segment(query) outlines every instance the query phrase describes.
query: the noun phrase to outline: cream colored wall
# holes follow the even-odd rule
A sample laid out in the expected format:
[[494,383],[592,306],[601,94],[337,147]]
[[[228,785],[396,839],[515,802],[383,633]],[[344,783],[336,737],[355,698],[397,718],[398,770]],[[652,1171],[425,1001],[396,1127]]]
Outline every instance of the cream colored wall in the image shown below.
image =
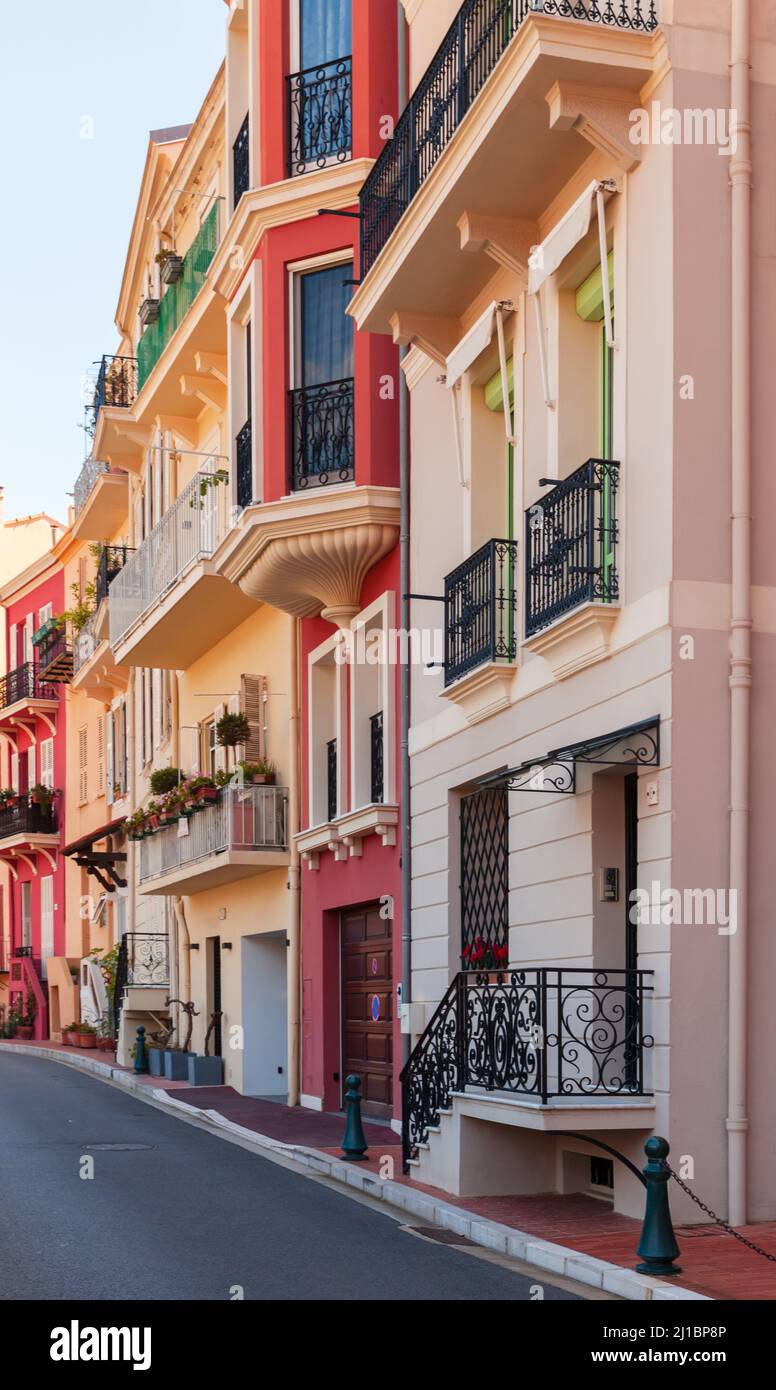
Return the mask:
[[410,79],[410,90],[414,91],[460,8],[460,0],[402,0],[409,29]]

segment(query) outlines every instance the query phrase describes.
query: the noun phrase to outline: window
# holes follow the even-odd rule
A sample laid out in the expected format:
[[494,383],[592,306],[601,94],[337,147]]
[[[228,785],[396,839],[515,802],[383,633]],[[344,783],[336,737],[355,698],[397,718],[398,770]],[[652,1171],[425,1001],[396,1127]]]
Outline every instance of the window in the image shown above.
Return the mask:
[[461,959],[463,969],[494,968],[508,963],[509,835],[508,793],[500,789],[486,789],[462,797],[460,811],[461,841]]
[[23,661],[26,663],[32,663],[34,655],[34,649],[32,643],[32,639],[34,631],[34,615],[31,611],[26,617],[24,622],[23,637],[24,648]]
[[300,56],[300,70],[307,70],[350,55],[352,50],[352,0],[299,0]]
[[105,792],[105,731],[106,719],[105,715],[99,715],[97,721],[97,792],[98,796],[103,796]]
[[32,921],[31,898],[31,884],[28,880],[20,884],[20,893],[21,945],[27,948],[32,947]]
[[54,785],[54,740],[50,738],[40,742],[40,783],[53,791]]
[[[600,425],[600,458],[607,461],[613,460],[614,401],[614,353],[607,341],[604,302],[604,284],[600,265],[578,288],[576,294],[576,311],[581,319],[596,326],[599,339],[598,399]],[[601,500],[602,535],[610,538],[613,534],[612,521],[613,511],[612,478],[608,475],[603,482]],[[601,583],[604,597],[612,590],[615,560],[614,546],[611,544],[605,548],[601,558]],[[615,315],[614,292],[614,253],[610,252],[608,259],[609,290],[613,325]]]
[[353,619],[351,634],[351,659],[346,668],[349,678],[351,809],[382,803],[392,804],[395,800],[394,753],[395,677],[396,669],[390,647],[394,625],[393,595],[386,593]]
[[354,394],[353,389],[354,325],[345,312],[351,289],[345,282],[352,278],[352,262],[347,261],[295,274],[292,282],[293,298],[292,418],[293,422],[291,491],[301,490],[311,485],[352,481],[354,477]]
[[47,960],[54,955],[54,885],[53,876],[48,876],[41,879],[40,884],[41,936],[41,969],[43,978],[47,979]]
[[42,626],[52,618],[53,614],[53,607],[52,603],[48,603],[38,610],[38,627]]
[[37,782],[36,769],[36,753],[35,744],[28,746],[26,761],[26,772],[27,780],[26,785],[28,791],[35,786]]
[[308,736],[310,755],[308,816],[310,827],[327,824],[347,810],[348,745],[346,717],[347,701],[347,665],[337,660],[338,637],[331,637],[310,654],[308,661]]
[[351,287],[343,283],[353,276],[352,260],[298,274],[295,279],[295,385],[300,388],[314,386],[350,378],[353,374],[354,323],[345,311],[352,296]]

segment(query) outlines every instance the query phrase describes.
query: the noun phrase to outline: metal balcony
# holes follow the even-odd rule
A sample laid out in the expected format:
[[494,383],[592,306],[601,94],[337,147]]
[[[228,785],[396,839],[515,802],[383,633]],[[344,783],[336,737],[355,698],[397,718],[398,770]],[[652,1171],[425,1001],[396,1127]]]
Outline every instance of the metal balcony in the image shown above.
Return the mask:
[[381,711],[370,717],[370,760],[371,802],[375,805],[383,804],[384,798],[384,725],[383,712]]
[[90,458],[85,461],[74,486],[74,511],[77,519],[86,504],[101,474],[109,472],[108,465],[101,461]]
[[233,162],[233,208],[236,209],[244,192],[248,191],[250,184],[250,158],[249,139],[250,131],[249,116],[246,115],[233,146],[232,158]]
[[337,483],[355,481],[354,420],[354,382],[351,378],[293,390],[290,394],[292,453],[290,490],[294,492]]
[[253,500],[252,434],[252,423],[250,417],[243,426],[236,438],[236,477],[237,505],[242,508],[250,506]]
[[[186,879],[186,892],[200,886],[208,887],[209,873],[213,873],[213,881],[226,881],[260,870],[262,853],[286,852],[288,843],[287,809],[289,792],[284,788],[262,785],[230,786],[223,789],[218,801],[204,805],[189,817],[145,837],[140,843],[140,883],[146,885],[167,876],[192,875]],[[194,874],[201,881],[194,883]]]
[[182,272],[179,279],[169,286],[160,300],[158,318],[147,326],[139,341],[137,351],[137,388],[142,389],[171,339],[196,299],[204,283],[208,269],[217,249],[219,234],[219,204],[217,200],[204,219],[195,238],[183,259]]
[[483,664],[491,662],[514,662],[516,654],[516,587],[517,543],[509,540],[491,540],[445,578],[445,686],[449,685]]
[[11,837],[33,835],[55,835],[57,831],[56,815],[53,805],[45,807],[29,800],[25,794],[21,794],[15,804],[4,806],[0,811],[0,841]]
[[55,690],[41,681],[32,662],[26,662],[0,679],[0,712],[24,701],[31,700],[56,700],[58,696]]
[[73,673],[73,649],[69,632],[64,628],[58,627],[46,633],[37,645],[38,661],[38,679],[44,683],[55,684],[69,684]]
[[352,155],[352,58],[349,56],[310,68],[287,77],[288,124],[289,138],[288,172],[291,177],[323,168],[332,163],[348,161]]
[[466,114],[524,21],[533,14],[556,16],[634,31],[652,32],[658,25],[656,0],[466,0],[398,121],[393,135],[366,180],[360,196],[361,217],[361,278],[366,276],[417,193],[453,137]]
[[616,556],[618,538],[617,503],[619,463],[592,458],[573,474],[555,486],[526,512],[525,547],[526,637],[530,637],[584,603],[593,602],[612,604],[619,600],[619,581]]
[[97,608],[108,596],[109,586],[125,566],[129,558],[135,551],[131,548],[126,546],[104,545],[101,550],[95,583],[95,596]]
[[129,409],[133,406],[138,391],[138,364],[134,357],[103,355],[100,364],[92,404],[93,423],[95,427],[99,411],[102,407]]

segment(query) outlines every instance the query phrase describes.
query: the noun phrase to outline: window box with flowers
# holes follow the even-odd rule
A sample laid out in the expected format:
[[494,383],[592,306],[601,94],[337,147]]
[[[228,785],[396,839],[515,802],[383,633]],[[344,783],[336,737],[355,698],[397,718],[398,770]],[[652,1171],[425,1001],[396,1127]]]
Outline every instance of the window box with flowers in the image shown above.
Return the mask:
[[479,935],[473,942],[466,946],[461,955],[462,966],[464,970],[499,971],[505,970],[508,965],[508,948],[507,944],[499,945],[484,941]]

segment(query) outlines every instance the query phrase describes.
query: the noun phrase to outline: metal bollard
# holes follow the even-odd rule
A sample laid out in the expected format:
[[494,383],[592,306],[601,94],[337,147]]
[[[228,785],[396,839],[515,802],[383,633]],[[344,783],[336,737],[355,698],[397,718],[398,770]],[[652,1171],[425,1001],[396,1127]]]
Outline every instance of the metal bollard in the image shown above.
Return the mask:
[[345,1132],[342,1144],[342,1152],[345,1159],[352,1162],[365,1161],[368,1148],[361,1118],[361,1097],[360,1093],[361,1079],[358,1075],[352,1074],[346,1078],[345,1104],[347,1113]]
[[141,1025],[136,1028],[136,1040],[134,1052],[134,1073],[148,1073],[149,1069],[145,1038],[145,1027]]
[[653,1136],[644,1144],[648,1161],[643,1171],[646,1182],[646,1207],[643,1227],[637,1253],[643,1262],[636,1266],[637,1272],[660,1277],[669,1277],[681,1273],[681,1269],[673,1263],[680,1253],[675,1237],[671,1219],[668,1191],[670,1176],[667,1159],[670,1150],[668,1142],[663,1137]]

